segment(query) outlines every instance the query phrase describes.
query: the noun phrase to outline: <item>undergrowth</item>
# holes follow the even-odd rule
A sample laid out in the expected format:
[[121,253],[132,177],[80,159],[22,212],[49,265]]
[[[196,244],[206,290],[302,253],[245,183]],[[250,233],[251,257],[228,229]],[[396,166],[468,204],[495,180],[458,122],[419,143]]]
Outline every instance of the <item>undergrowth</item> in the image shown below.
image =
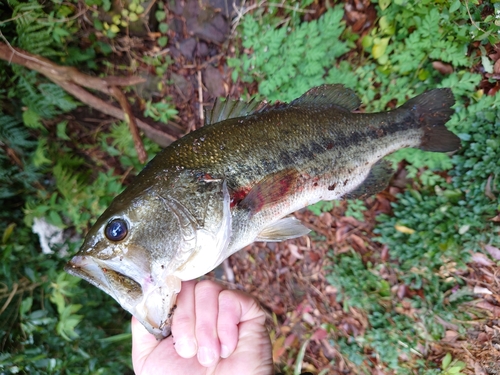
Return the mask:
[[[127,124],[119,122],[98,134],[70,125],[59,117],[81,105],[59,87],[32,71],[0,60],[0,208],[0,373],[51,374],[131,374],[129,316],[109,296],[77,278],[68,275],[62,270],[70,254],[75,253],[87,228],[123,188],[124,172],[133,175],[141,168]],[[90,36],[80,45],[83,32],[79,23],[77,1],[24,1],[10,0],[0,6],[0,29],[2,41],[63,65],[75,65],[84,72],[94,74],[96,56],[103,56],[112,50],[106,42]],[[53,241],[49,249],[41,247],[39,237],[32,232],[33,222],[40,220],[61,236],[62,241]],[[147,139],[144,146],[151,157],[159,151],[159,147]]]

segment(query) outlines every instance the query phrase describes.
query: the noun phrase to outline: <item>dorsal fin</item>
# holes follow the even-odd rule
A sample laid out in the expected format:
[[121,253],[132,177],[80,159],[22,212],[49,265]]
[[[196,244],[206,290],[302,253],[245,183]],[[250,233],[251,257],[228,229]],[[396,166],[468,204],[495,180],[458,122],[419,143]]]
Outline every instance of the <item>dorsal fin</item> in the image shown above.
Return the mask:
[[232,118],[243,117],[256,112],[262,107],[265,106],[265,102],[261,102],[254,100],[248,102],[226,98],[224,101],[218,98],[210,110],[205,110],[205,125],[213,124]]
[[320,106],[333,104],[344,108],[350,111],[357,109],[361,105],[361,101],[354,91],[345,87],[340,84],[332,84],[330,85],[326,84],[324,85],[318,86],[311,89],[298,98],[291,102],[290,105],[297,106],[307,105],[308,106]]

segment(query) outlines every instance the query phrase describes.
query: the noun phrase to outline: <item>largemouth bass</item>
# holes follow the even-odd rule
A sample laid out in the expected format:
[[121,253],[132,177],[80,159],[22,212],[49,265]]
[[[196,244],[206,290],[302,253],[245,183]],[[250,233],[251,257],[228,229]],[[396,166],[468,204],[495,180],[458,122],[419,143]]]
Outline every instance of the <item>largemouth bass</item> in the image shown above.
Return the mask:
[[297,210],[320,201],[368,196],[385,188],[394,172],[383,157],[401,148],[412,147],[428,151],[449,152],[459,148],[460,140],[444,126],[453,113],[454,99],[450,89],[432,90],[414,98],[395,110],[377,113],[352,113],[362,104],[354,92],[340,85],[323,85],[310,90],[289,104],[263,105],[233,101],[218,102],[208,114],[205,126],[183,137],[159,153],[112,203],[90,230],[79,252],[66,266],[67,272],[84,279],[109,294],[159,339],[170,335],[170,323],[181,281],[195,279],[212,270],[232,254],[255,241],[279,241],[305,235],[310,231],[297,220],[286,216]]

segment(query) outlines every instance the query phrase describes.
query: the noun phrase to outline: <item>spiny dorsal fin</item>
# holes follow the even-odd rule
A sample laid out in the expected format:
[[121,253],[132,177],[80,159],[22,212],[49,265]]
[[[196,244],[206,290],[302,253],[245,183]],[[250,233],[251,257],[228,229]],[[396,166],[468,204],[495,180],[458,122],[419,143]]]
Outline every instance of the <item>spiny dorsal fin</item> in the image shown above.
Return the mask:
[[256,241],[275,242],[300,237],[309,233],[311,231],[298,221],[295,217],[287,217],[280,220],[268,226],[259,234],[255,240]]
[[357,109],[361,105],[361,101],[354,91],[345,87],[340,84],[335,84],[329,85],[325,84],[325,85],[318,86],[311,89],[298,98],[291,102],[290,105],[299,106],[305,105],[310,106],[319,106],[335,104],[336,105],[344,108],[350,111]]
[[239,100],[234,100],[228,98],[224,101],[219,98],[217,98],[211,110],[205,110],[205,125],[213,124],[232,118],[243,117],[256,112],[261,108],[259,107],[265,106],[265,103],[254,100],[247,102]]
[[364,199],[385,189],[388,185],[394,173],[391,163],[386,160],[382,159],[375,163],[372,167],[368,175],[365,180],[352,191],[346,194],[343,198],[350,199]]

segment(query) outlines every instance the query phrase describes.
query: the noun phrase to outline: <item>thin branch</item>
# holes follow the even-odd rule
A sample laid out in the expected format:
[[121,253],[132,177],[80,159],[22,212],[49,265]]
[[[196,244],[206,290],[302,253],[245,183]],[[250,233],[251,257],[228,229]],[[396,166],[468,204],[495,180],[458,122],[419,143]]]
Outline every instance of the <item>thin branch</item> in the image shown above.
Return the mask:
[[138,130],[137,125],[135,118],[132,113],[130,105],[126,97],[116,86],[112,86],[110,90],[111,94],[115,97],[120,104],[125,113],[133,139],[136,150],[138,154],[139,161],[143,164],[147,161],[147,155],[145,150]]
[[203,87],[201,70],[198,70],[197,75],[198,87],[198,91],[199,111],[199,115],[202,122],[204,121],[203,102]]
[[470,11],[468,4],[468,0],[465,0],[464,3],[468,13],[470,21],[471,21],[472,25],[473,25],[479,30],[483,32],[485,32],[485,30],[484,30],[480,27],[479,26],[473,19],[471,14]]
[[[129,124],[139,158],[142,162],[147,159],[142,142],[137,131],[137,127],[141,128],[149,138],[153,139],[163,147],[173,142],[176,138],[155,128],[148,124],[135,118],[132,113],[125,96],[117,87],[133,85],[145,81],[139,77],[108,77],[104,78],[89,76],[72,67],[60,66],[42,57],[34,55],[11,46],[0,31],[0,36],[7,44],[0,43],[0,59],[26,67],[42,74],[84,103],[106,114],[125,121]],[[121,110],[91,94],[82,87],[99,91],[115,98],[123,106]]]
[[6,301],[3,306],[0,310],[0,315],[5,311],[8,306],[15,295],[17,291],[18,287],[18,283],[14,283],[12,292],[10,293]]

